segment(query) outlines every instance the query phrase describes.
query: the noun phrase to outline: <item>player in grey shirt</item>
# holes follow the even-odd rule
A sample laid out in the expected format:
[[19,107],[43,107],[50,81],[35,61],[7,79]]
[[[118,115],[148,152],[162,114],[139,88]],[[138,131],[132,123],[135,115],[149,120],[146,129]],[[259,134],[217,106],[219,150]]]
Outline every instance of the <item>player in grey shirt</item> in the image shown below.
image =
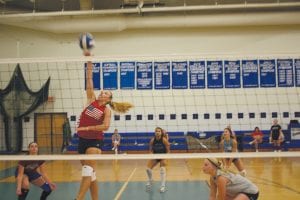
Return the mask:
[[224,169],[219,161],[215,159],[210,158],[205,160],[202,168],[203,172],[210,175],[210,195],[209,200],[217,200],[215,199],[222,200],[257,200],[259,195],[259,191],[256,185],[254,184],[248,179],[238,174],[229,171]]

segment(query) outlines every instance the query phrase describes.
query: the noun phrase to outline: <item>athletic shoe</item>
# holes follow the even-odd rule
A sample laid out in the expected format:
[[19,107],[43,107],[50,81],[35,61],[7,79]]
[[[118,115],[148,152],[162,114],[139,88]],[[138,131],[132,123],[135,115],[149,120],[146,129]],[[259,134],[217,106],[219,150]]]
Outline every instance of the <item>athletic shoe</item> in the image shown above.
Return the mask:
[[160,188],[160,192],[163,193],[167,191],[167,190],[166,186],[161,186]]
[[152,189],[152,181],[148,181],[146,185],[146,190],[149,191]]

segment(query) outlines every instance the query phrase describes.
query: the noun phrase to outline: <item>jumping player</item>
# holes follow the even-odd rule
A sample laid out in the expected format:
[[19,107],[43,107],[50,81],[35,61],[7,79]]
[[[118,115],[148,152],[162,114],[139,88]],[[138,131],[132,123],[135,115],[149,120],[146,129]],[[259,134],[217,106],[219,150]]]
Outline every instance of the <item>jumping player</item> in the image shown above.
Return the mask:
[[[111,114],[111,109],[115,111],[120,113],[124,113],[128,111],[133,106],[129,103],[119,103],[111,101],[113,97],[111,91],[105,90],[101,91],[99,96],[97,98],[94,92],[93,77],[93,65],[91,61],[87,62],[86,80],[86,84],[87,106],[81,114],[80,119],[79,126],[77,129],[78,137],[79,135],[78,153],[83,154],[101,154],[101,149],[103,145],[103,139],[104,131],[108,130],[110,126]],[[83,200],[86,193],[90,188],[92,200],[98,200],[98,185],[96,179],[96,160],[81,160],[82,168],[82,178],[79,191],[76,200]],[[90,56],[90,52],[84,51],[85,56]]]

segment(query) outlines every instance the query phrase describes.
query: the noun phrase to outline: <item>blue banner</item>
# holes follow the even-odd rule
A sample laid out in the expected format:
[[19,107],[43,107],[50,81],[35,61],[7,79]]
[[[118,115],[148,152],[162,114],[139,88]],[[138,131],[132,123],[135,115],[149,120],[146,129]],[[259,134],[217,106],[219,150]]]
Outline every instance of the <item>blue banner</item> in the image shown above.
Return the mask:
[[152,89],[153,85],[153,75],[152,62],[137,62],[136,66],[137,68],[137,89]]
[[170,62],[155,62],[154,65],[154,79],[155,89],[170,89]]
[[175,89],[186,89],[188,88],[187,81],[187,62],[185,61],[181,62],[172,62],[172,88]]
[[294,62],[295,70],[295,83],[297,87],[300,87],[300,59],[296,59],[294,60],[295,64]]
[[207,82],[208,88],[223,88],[223,62],[221,61],[207,61]]
[[189,63],[190,85],[190,89],[206,88],[205,87],[205,61],[190,61]]
[[120,62],[120,89],[135,89],[135,62]]
[[225,80],[225,88],[240,88],[241,86],[241,81],[240,62],[239,60],[235,61],[231,61],[225,60],[224,62]]
[[[94,90],[101,90],[100,77],[100,63],[93,63],[93,80]],[[86,79],[86,71],[87,63],[85,63],[85,81]],[[85,89],[86,87],[86,80],[85,82]]]
[[258,61],[256,60],[242,60],[242,67],[243,87],[246,88],[254,88],[259,86],[258,81]]
[[259,60],[260,74],[260,87],[276,87],[276,79],[275,64],[275,60],[273,59],[271,60]]
[[291,59],[278,59],[277,62],[277,66],[278,86],[281,87],[292,87],[294,86],[293,65],[293,60]]
[[103,85],[103,89],[106,90],[114,90],[118,89],[118,63],[116,62],[104,62],[102,63]]

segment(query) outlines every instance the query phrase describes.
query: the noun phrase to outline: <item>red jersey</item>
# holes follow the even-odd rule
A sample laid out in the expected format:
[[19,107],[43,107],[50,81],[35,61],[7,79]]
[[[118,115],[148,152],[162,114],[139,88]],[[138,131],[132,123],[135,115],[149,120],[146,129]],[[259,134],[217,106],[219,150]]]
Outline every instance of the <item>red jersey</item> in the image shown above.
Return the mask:
[[[103,124],[104,118],[104,112],[106,108],[106,106],[104,105],[99,105],[97,101],[95,101],[85,108],[81,114],[79,123],[79,127],[94,126]],[[78,131],[78,136],[82,138],[89,139],[103,139],[103,131]]]
[[252,137],[259,136],[263,136],[263,133],[260,131],[256,131],[258,132],[254,132],[250,135],[252,135]]

